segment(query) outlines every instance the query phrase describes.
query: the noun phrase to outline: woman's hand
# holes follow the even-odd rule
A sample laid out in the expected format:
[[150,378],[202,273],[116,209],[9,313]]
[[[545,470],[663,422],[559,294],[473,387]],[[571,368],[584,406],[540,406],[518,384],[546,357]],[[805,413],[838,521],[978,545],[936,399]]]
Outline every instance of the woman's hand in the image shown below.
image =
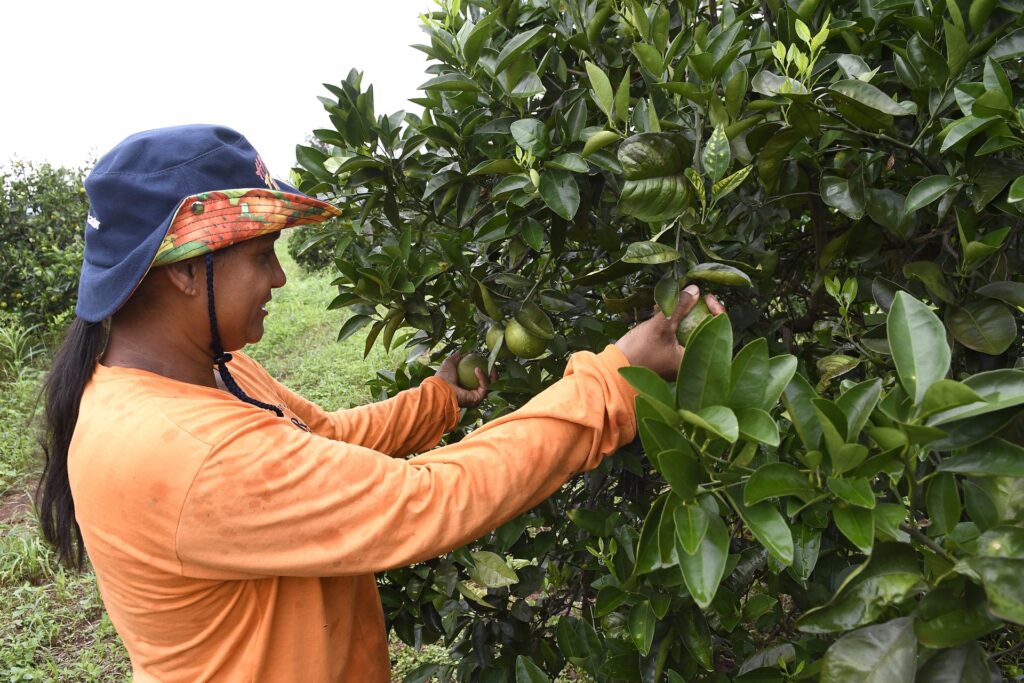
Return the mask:
[[465,389],[459,385],[457,367],[459,362],[466,354],[455,352],[441,363],[435,375],[451,386],[455,394],[459,406],[465,408],[475,407],[481,403],[487,395],[489,384],[497,379],[496,371],[493,371],[488,379],[480,369],[476,369],[475,373],[480,386],[474,390]]
[[[667,379],[675,378],[685,349],[677,342],[676,331],[679,323],[696,304],[700,297],[700,289],[695,285],[688,285],[680,294],[679,300],[671,318],[667,318],[657,310],[653,317],[633,328],[615,343],[632,365],[646,367]],[[704,298],[710,312],[715,315],[725,312],[724,306],[712,295],[706,295]]]

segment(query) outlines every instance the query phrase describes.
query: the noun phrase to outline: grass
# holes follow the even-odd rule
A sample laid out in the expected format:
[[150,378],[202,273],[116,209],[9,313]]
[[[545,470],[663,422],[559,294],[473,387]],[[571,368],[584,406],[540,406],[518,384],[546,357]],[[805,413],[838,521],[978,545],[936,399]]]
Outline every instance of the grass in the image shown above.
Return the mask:
[[[22,357],[14,359],[0,376],[3,403],[0,407],[0,596],[0,681],[63,681],[111,683],[130,680],[130,665],[124,648],[103,609],[92,571],[76,574],[61,569],[48,546],[41,540],[26,497],[42,467],[31,419],[35,413],[44,362],[18,347]],[[371,397],[364,383],[380,368],[388,367],[393,361],[379,348],[363,359],[365,333],[356,335],[339,344],[335,340],[344,316],[325,309],[334,294],[329,274],[304,274],[281,243],[277,249],[290,282],[273,295],[263,341],[246,350],[283,383],[328,409],[364,404]],[[395,680],[425,661],[442,661],[447,654],[443,648],[432,647],[418,653],[395,640],[390,647]]]

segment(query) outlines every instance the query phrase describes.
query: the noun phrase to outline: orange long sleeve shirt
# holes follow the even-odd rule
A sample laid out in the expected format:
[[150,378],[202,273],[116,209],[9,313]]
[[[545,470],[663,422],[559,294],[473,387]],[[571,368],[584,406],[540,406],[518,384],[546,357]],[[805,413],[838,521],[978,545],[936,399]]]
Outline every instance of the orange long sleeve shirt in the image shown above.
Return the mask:
[[374,572],[414,563],[461,546],[541,502],[576,473],[590,469],[635,435],[634,392],[616,371],[628,361],[612,346],[598,354],[576,353],[569,362],[565,377],[519,410],[494,420],[459,442],[410,459],[398,457],[431,449],[458,420],[458,407],[450,387],[436,377],[391,399],[350,410],[327,413],[273,380],[258,363],[239,353],[230,367],[247,394],[281,406],[285,419],[247,404],[220,390],[184,383],[139,370],[98,366],[84,393],[69,457],[69,473],[77,517],[107,611],[130,653],[135,681],[381,682],[390,680],[387,638]]

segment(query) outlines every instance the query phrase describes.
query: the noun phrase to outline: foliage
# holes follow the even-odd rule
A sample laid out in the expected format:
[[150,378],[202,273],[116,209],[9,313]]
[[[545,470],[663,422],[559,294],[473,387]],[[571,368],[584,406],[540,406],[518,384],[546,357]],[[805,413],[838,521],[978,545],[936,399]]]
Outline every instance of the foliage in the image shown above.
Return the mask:
[[[332,127],[313,131],[322,148],[297,147],[303,190],[331,195],[354,221],[339,240],[337,307],[350,309],[341,337],[369,325],[368,344],[437,354],[479,345],[489,323],[523,318],[522,304],[540,305],[553,325],[550,353],[534,361],[504,361],[484,417],[513,409],[558,377],[570,351],[601,348],[657,303],[671,311],[679,285],[693,279],[723,295],[731,312],[696,329],[676,384],[633,370],[641,439],[531,512],[449,556],[387,575],[381,593],[390,624],[408,644],[449,642],[459,664],[427,666],[408,680],[453,671],[459,680],[547,680],[570,665],[597,680],[708,680],[934,681],[959,670],[959,680],[986,680],[988,662],[1015,653],[1024,620],[1024,505],[1020,416],[1024,393],[1019,327],[1024,295],[1021,273],[1024,14],[1018,0],[924,0],[665,2],[658,0],[447,0],[423,19],[430,64],[420,103],[424,114],[375,115],[372,91],[354,71],[322,99]],[[381,377],[379,391],[390,394],[421,379],[416,365]]]
[[60,323],[73,310],[83,247],[82,232],[85,226],[88,204],[83,184],[85,170],[18,161],[13,161],[0,171],[0,302],[0,312],[12,313],[25,329],[35,326],[42,332],[63,327]]
[[295,229],[296,234],[289,239],[287,243],[288,252],[295,262],[307,272],[312,273],[326,270],[334,266],[335,256],[335,245],[339,235],[342,231],[346,231],[351,228],[338,219],[332,219],[324,223],[305,226]]

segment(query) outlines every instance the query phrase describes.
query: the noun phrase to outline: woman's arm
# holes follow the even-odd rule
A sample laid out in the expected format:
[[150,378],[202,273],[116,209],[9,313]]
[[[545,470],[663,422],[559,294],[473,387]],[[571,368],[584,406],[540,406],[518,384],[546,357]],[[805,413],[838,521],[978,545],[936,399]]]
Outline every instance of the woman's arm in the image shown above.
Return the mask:
[[600,354],[579,353],[572,357],[564,378],[519,409],[486,425],[458,443],[409,460],[389,458],[370,449],[306,434],[270,416],[215,447],[192,483],[177,526],[176,549],[185,575],[207,578],[229,578],[254,575],[356,575],[407,565],[458,547],[538,504],[576,473],[593,468],[635,435],[634,392],[616,370],[628,362],[624,353],[611,346]]

